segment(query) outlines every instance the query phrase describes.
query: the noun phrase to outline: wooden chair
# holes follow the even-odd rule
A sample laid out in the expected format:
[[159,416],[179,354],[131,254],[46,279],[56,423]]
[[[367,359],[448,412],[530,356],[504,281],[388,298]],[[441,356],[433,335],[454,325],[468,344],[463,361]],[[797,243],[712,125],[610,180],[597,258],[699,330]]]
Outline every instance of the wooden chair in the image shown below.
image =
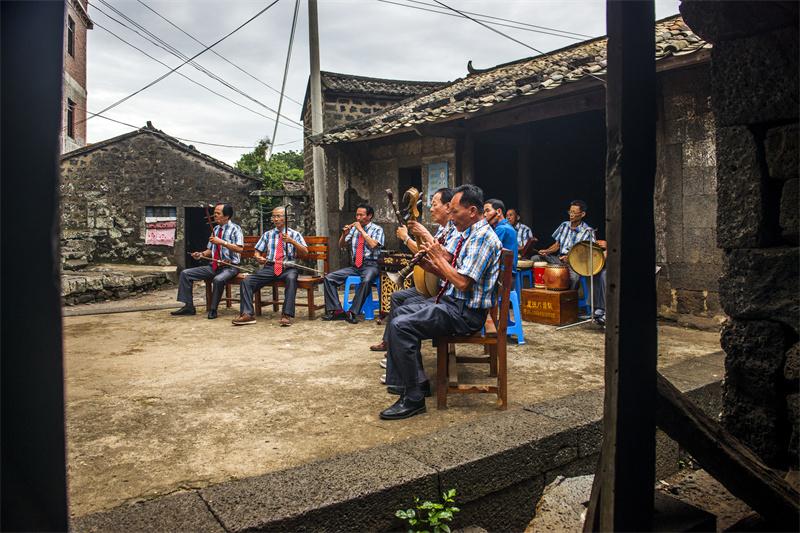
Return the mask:
[[[509,295],[513,279],[512,274],[513,257],[511,250],[503,249],[500,260],[501,268],[498,284],[499,306],[495,305],[490,311],[486,320],[484,331],[467,336],[444,336],[433,339],[437,349],[437,409],[445,409],[447,405],[447,393],[493,393],[498,395],[498,408],[504,411],[507,407],[507,330],[509,310]],[[497,378],[497,385],[479,385],[457,383],[457,363],[489,363],[489,376]],[[455,344],[472,344],[483,345],[487,355],[481,356],[456,356]]]
[[[240,272],[226,283],[225,292],[221,300],[225,301],[226,308],[230,308],[232,302],[239,302],[239,298],[233,298],[231,288],[232,284],[239,285],[249,274]],[[255,246],[260,238],[259,236],[244,236],[244,240],[243,251],[240,258],[242,263],[246,259],[250,259],[254,257]],[[209,309],[212,295],[212,280],[205,280],[206,308]]]
[[[324,304],[315,304],[315,295],[316,287],[323,283],[323,276],[311,275],[298,275],[298,290],[306,290],[307,296],[307,303],[296,302],[296,306],[308,308],[308,320],[314,320],[316,310],[324,309]],[[326,275],[329,271],[329,248],[328,237],[317,236],[304,237],[308,250],[308,255],[304,259],[311,261],[315,266],[319,260],[323,262],[323,271]],[[279,297],[278,288],[284,286],[283,281],[276,281],[271,284],[272,290],[272,299],[268,301],[262,301],[261,290],[255,293],[255,309],[256,315],[260,316],[264,305],[273,305],[273,311],[277,312],[282,301]]]

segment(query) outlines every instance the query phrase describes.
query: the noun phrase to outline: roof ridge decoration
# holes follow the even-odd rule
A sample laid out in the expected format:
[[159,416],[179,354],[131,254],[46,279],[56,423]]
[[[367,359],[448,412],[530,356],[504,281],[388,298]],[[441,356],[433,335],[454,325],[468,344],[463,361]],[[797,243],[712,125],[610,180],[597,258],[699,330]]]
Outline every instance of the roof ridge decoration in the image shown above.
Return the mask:
[[[606,74],[606,36],[591,39],[544,54],[517,60],[485,69],[477,69],[468,64],[469,74],[446,85],[389,106],[377,113],[331,128],[312,138],[313,143],[332,144],[383,136],[409,131],[418,126],[476,112],[521,97],[530,96],[571,83],[593,79]],[[712,46],[692,32],[680,15],[676,15],[655,22],[655,60],[691,54]]]

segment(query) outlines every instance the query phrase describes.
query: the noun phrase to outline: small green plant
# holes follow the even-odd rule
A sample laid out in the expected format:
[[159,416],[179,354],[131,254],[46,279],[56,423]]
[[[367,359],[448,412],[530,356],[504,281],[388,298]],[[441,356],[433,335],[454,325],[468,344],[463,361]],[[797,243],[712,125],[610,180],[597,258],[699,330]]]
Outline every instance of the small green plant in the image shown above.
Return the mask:
[[442,494],[442,503],[436,503],[429,501],[420,502],[419,498],[414,498],[414,508],[396,511],[395,515],[399,518],[405,520],[409,527],[409,533],[450,533],[450,528],[448,522],[452,521],[455,513],[461,510],[454,505],[455,501],[456,489],[451,489]]

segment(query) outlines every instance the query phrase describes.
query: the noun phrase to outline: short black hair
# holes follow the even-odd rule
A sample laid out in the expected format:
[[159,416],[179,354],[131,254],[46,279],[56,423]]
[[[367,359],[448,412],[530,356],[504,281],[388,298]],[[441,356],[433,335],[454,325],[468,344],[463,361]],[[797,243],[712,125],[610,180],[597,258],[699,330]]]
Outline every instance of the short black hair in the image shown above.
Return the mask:
[[224,216],[231,218],[233,217],[234,211],[232,205],[225,203],[219,202],[221,203],[215,204],[217,205],[222,205],[223,207],[222,211]]
[[475,206],[481,213],[484,203],[483,196],[483,192],[481,188],[472,184],[464,184],[453,190],[454,196],[460,192],[462,195],[460,203],[461,206],[466,207]]
[[356,211],[360,208],[364,208],[366,210],[366,214],[369,216],[373,216],[374,214],[374,209],[369,205],[365,203],[362,203],[357,206]]
[[505,204],[501,200],[495,198],[487,200],[483,203],[491,205],[493,209],[502,211],[505,215],[506,210],[505,209]]
[[519,216],[520,213],[519,212],[518,208],[517,208],[513,206],[509,206],[506,211],[506,213],[513,210]]
[[570,202],[570,206],[576,206],[580,208],[582,212],[587,212],[587,204],[582,200],[577,199]]
[[449,203],[454,195],[454,190],[448,187],[444,187],[436,190],[433,196],[440,194],[442,204],[443,203]]

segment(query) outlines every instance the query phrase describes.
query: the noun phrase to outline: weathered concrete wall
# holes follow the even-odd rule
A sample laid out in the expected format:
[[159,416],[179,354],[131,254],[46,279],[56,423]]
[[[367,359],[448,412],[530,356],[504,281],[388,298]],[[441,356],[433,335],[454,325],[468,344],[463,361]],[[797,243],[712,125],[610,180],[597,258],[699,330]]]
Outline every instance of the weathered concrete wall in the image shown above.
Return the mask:
[[[328,215],[331,242],[337,241],[343,224],[353,223],[356,206],[364,200],[375,208],[374,222],[382,226],[386,235],[385,249],[399,250],[401,246],[395,234],[398,225],[394,213],[389,204],[385,189],[392,189],[398,204],[402,199],[403,191],[398,191],[400,168],[421,167],[421,182],[424,189],[427,183],[428,163],[447,162],[450,187],[455,184],[456,144],[454,139],[423,137],[405,141],[360,143],[350,146],[326,147],[328,199]],[[337,268],[350,262],[345,250],[336,256],[336,262],[330,268]],[[423,221],[430,222],[428,206],[423,207]],[[423,189],[423,198],[427,191]]]
[[[260,181],[246,178],[179,149],[154,133],[145,132],[96,149],[61,159],[61,238],[62,257],[68,267],[93,262],[128,263],[183,266],[185,262],[184,230],[185,224],[184,207],[199,207],[202,202],[230,202],[235,210],[234,221],[241,225],[245,234],[254,234],[258,229],[257,201],[248,194],[260,187]],[[173,247],[145,245],[145,206],[177,207],[176,243]]]
[[[255,531],[400,531],[406,529],[393,512],[410,507],[414,497],[436,501],[443,491],[456,488],[459,509],[453,528],[477,525],[489,531],[523,531],[534,516],[535,507],[545,485],[558,476],[571,477],[595,472],[602,441],[603,390],[595,390],[488,416],[421,437],[340,456],[294,468],[147,501],[81,517],[71,523],[75,532],[132,530]],[[663,369],[664,374],[708,415],[715,418],[720,408],[720,388],[721,354],[712,354]],[[660,433],[657,439],[657,479],[661,479],[677,471],[680,452],[676,443]]]
[[716,183],[715,122],[710,103],[709,64],[701,64],[694,67],[664,72],[659,77],[659,107],[657,127],[657,164],[655,204],[657,264],[663,268],[657,277],[659,314],[664,317],[703,327],[718,327],[725,317],[719,302],[718,280],[722,266],[722,252],[716,248]]
[[798,441],[800,437],[798,337],[800,330],[800,302],[798,236],[798,68],[800,44],[798,37],[798,4],[793,2],[731,2],[719,3],[684,1],[680,8],[689,26],[712,44],[711,101],[717,124],[716,147],[717,169],[717,246],[724,250],[723,276],[720,280],[720,302],[731,319],[722,332],[722,345],[727,354],[723,420],[728,429],[752,448],[770,467],[798,467]]

